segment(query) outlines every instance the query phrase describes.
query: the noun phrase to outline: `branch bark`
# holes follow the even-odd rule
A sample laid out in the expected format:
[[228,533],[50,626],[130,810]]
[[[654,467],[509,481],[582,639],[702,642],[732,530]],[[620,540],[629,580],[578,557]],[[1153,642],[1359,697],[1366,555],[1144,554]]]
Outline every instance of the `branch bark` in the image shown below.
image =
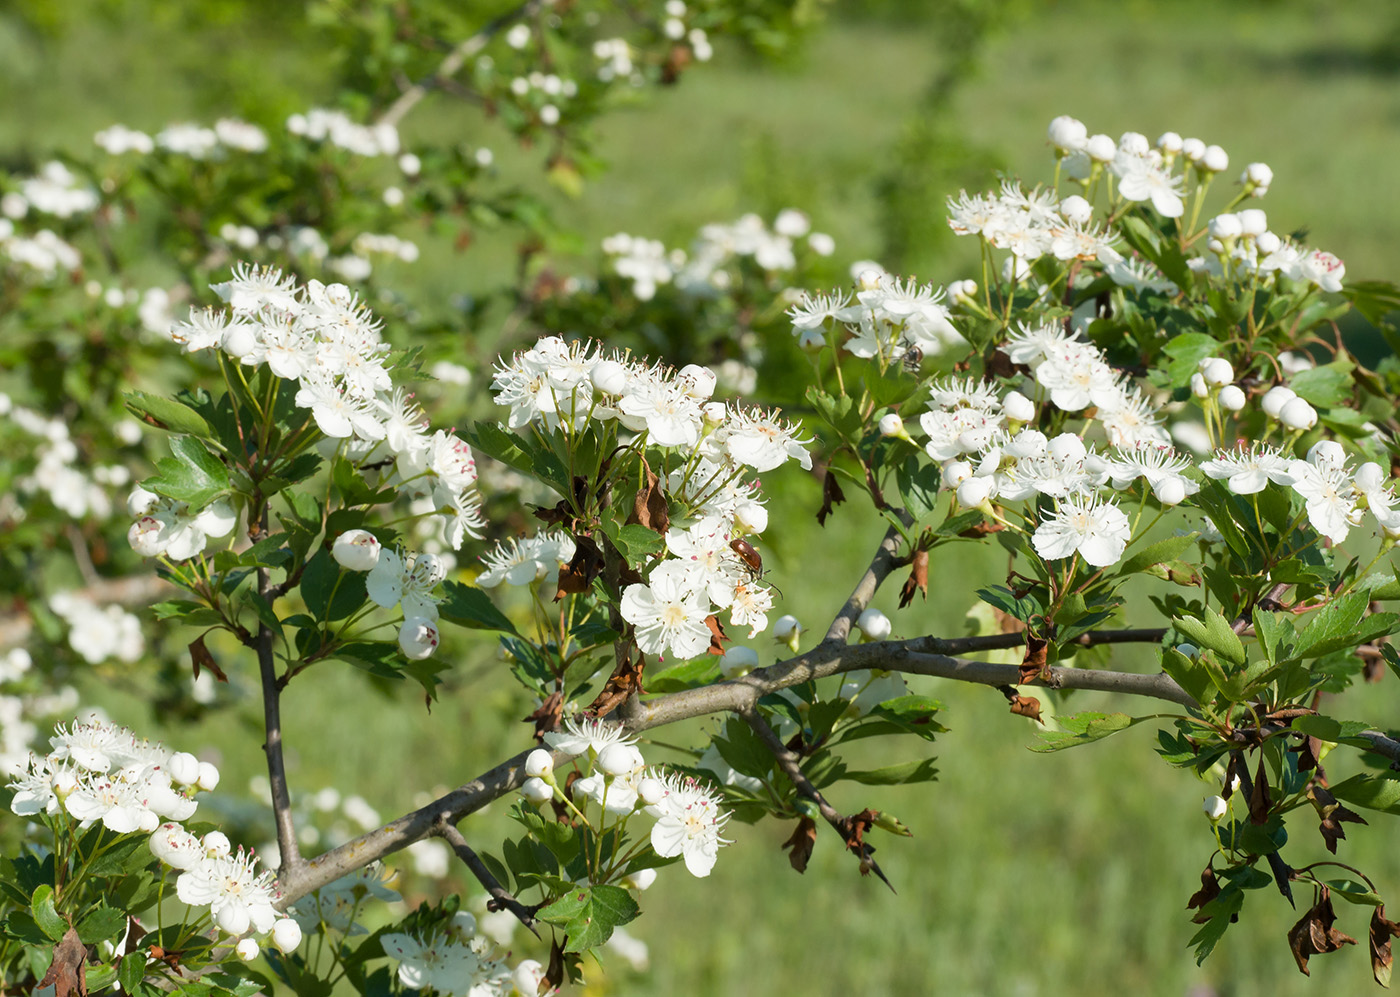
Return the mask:
[[[264,709],[265,735],[264,750],[266,754],[275,825],[280,856],[279,877],[287,877],[303,865],[292,817],[283,750],[280,714],[280,693],[273,647],[274,635],[267,623],[260,623],[254,646],[258,659]],[[268,568],[258,568],[257,573],[258,590],[261,597],[269,601],[272,585]],[[265,512],[262,528],[265,535],[267,528]]]
[[504,888],[468,843],[458,829],[445,818],[440,818],[435,824],[433,833],[444,839],[492,897],[492,902],[488,902],[488,910],[508,909],[526,928],[539,937],[534,927],[537,908],[525,906]]

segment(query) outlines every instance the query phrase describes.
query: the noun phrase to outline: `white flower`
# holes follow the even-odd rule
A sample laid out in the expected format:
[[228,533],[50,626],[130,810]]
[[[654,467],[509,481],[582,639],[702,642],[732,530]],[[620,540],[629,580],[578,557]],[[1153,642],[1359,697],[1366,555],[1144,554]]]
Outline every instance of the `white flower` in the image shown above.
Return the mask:
[[1350,527],[1359,523],[1356,506],[1357,493],[1344,465],[1324,459],[1315,461],[1294,460],[1288,464],[1288,473],[1293,478],[1292,487],[1305,500],[1308,519],[1313,528],[1336,543],[1342,542],[1348,534]]
[[1204,799],[1203,804],[1203,810],[1208,819],[1213,823],[1219,822],[1225,815],[1228,809],[1228,804],[1223,798],[1217,795],[1213,795]]
[[710,644],[711,632],[705,621],[710,612],[709,602],[702,593],[690,589],[688,569],[680,561],[666,561],[653,570],[649,584],[637,583],[628,586],[622,597],[620,608],[623,618],[634,625],[638,647],[645,654],[660,654],[668,651],[683,659],[694,658],[703,653]]
[[439,616],[435,599],[430,592],[445,578],[446,568],[442,561],[432,554],[420,553],[407,560],[396,551],[382,550],[377,562],[367,575],[366,586],[368,595],[379,607],[390,608],[401,605],[406,620],[416,617],[435,623]]
[[1083,556],[1085,561],[1095,567],[1105,567],[1115,563],[1121,558],[1132,533],[1128,518],[1112,501],[1100,502],[1097,498],[1072,495],[1062,500],[1058,509],[1037,527],[1032,538],[1034,549],[1046,560],[1066,559],[1077,552]]
[[564,732],[551,732],[543,735],[546,744],[551,748],[571,756],[577,756],[589,752],[596,755],[609,745],[615,743],[634,743],[635,738],[626,738],[624,725],[581,715],[575,715],[564,719]]
[[181,901],[192,906],[209,906],[215,923],[228,934],[240,936],[252,928],[262,935],[271,930],[278,917],[273,905],[277,897],[272,871],[256,872],[257,858],[251,853],[240,849],[236,855],[206,858],[181,874],[176,881],[176,892]]
[[687,870],[696,877],[708,876],[716,860],[718,848],[729,842],[719,836],[729,815],[719,811],[717,798],[700,783],[691,778],[672,774],[662,779],[666,793],[654,807],[658,819],[652,830],[651,843],[659,857],[683,856]]
[[302,930],[299,924],[293,919],[289,917],[282,917],[274,925],[271,932],[273,943],[281,952],[288,953],[298,948],[302,940]]
[[1201,463],[1201,470],[1214,480],[1225,480],[1230,491],[1238,495],[1254,494],[1261,491],[1269,481],[1282,485],[1291,485],[1294,479],[1289,472],[1290,461],[1275,448],[1257,445],[1249,450],[1218,450],[1215,458]]

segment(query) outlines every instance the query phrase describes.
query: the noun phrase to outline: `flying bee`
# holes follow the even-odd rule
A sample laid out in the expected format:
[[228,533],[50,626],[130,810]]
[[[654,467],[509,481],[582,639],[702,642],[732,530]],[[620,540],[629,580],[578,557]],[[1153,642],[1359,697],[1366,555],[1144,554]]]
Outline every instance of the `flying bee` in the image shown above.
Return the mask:
[[[756,582],[761,581],[765,574],[762,557],[758,550],[749,542],[741,538],[737,538],[730,542],[730,548],[743,562],[750,571],[750,581]],[[778,592],[779,596],[783,595],[780,589],[770,583],[769,587]]]

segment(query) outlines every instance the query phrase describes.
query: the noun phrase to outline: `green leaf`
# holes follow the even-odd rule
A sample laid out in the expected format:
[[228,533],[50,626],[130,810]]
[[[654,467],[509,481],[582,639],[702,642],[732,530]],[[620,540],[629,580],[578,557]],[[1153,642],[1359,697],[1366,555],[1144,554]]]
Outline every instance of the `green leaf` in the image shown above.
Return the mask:
[[1214,687],[1209,670],[1198,662],[1183,654],[1175,648],[1164,648],[1162,652],[1162,669],[1199,704],[1206,705],[1214,698]]
[[147,845],[147,840],[140,836],[119,840],[104,850],[87,865],[87,874],[93,876],[128,876],[145,869],[156,861]]
[[300,590],[308,610],[317,620],[328,622],[347,618],[366,602],[366,573],[342,569],[329,551],[321,549],[307,561],[301,580]]
[[854,399],[847,395],[837,397],[826,393],[815,386],[808,386],[805,395],[825,421],[844,437],[852,437],[859,433],[862,422],[859,411],[854,405]]
[[1329,408],[1339,405],[1351,397],[1353,384],[1351,374],[1355,366],[1350,360],[1343,358],[1328,364],[1301,371],[1294,375],[1288,386],[1298,395],[1315,406]]
[[1232,630],[1230,622],[1212,608],[1206,608],[1201,619],[1182,617],[1173,620],[1173,627],[1195,645],[1212,650],[1233,665],[1244,666],[1246,659],[1246,652],[1237,634]]
[[1243,906],[1244,895],[1241,890],[1232,886],[1226,889],[1217,897],[1201,909],[1201,913],[1210,915],[1211,919],[1197,931],[1188,944],[1195,947],[1195,955],[1198,966],[1203,963],[1230,925],[1232,916],[1238,913]]
[[176,436],[169,441],[173,456],[159,459],[155,464],[159,473],[142,484],[149,490],[187,504],[193,510],[201,508],[229,490],[229,473],[223,463],[206,449],[200,441],[191,436]]
[[141,982],[145,975],[147,956],[146,951],[139,951],[130,953],[123,957],[118,968],[118,980],[124,993],[130,994],[135,993],[137,985]]
[[4,935],[28,943],[32,946],[50,946],[54,941],[38,926],[31,914],[22,910],[15,909],[10,911],[4,922]]
[[1154,565],[1175,560],[1198,539],[1192,535],[1167,538],[1148,546],[1123,562],[1118,572],[1118,576],[1126,576],[1141,572]]
[[108,906],[102,905],[90,911],[77,923],[77,931],[84,944],[91,945],[113,938],[125,928],[127,917],[124,912]]
[[60,941],[68,930],[69,924],[56,910],[54,900],[54,889],[46,884],[38,887],[33,893],[30,903],[30,912],[36,925],[54,942]]
[[[904,507],[916,521],[922,521],[937,509],[939,492],[941,485],[941,471],[939,467],[918,456],[909,456],[896,471],[896,481]],[[974,522],[980,522],[981,513]]]
[[637,523],[625,525],[619,528],[611,518],[603,518],[603,530],[626,560],[634,565],[640,565],[643,559],[660,553],[666,549],[665,538],[658,533]]
[[1319,610],[1312,618],[1299,637],[1299,645],[1295,655],[1299,658],[1313,658],[1360,643],[1351,637],[1366,612],[1370,596],[1363,592],[1355,592],[1333,600]]
[[1325,881],[1334,895],[1350,903],[1363,906],[1379,907],[1383,902],[1380,896],[1361,883],[1348,879],[1335,879]]
[[600,885],[572,891],[542,910],[538,916],[543,921],[561,926],[568,937],[565,952],[581,952],[590,950],[606,942],[617,926],[628,923],[638,916],[641,910],[626,888],[610,885]]
[[193,408],[174,399],[138,391],[124,394],[124,401],[128,409],[147,423],[171,432],[209,438],[215,435],[208,422]]
[[1194,332],[1176,336],[1163,347],[1163,353],[1172,360],[1166,367],[1166,372],[1173,387],[1181,387],[1188,383],[1192,374],[1196,373],[1200,361],[1208,357],[1220,355],[1222,344],[1214,338],[1206,334]]
[[713,742],[725,762],[737,772],[756,778],[767,778],[773,766],[772,754],[745,721],[731,717],[726,723],[723,735],[715,738]]
[[519,636],[515,626],[493,603],[484,590],[455,581],[448,581],[445,586],[446,597],[438,606],[440,617],[458,625],[474,629],[497,631]]
[[1023,622],[1029,623],[1033,619],[1044,614],[1045,608],[1033,589],[1018,598],[1008,587],[997,585],[977,590],[976,595],[984,602]]
[[1291,725],[1292,729],[1297,730],[1326,742],[1339,744],[1344,743],[1355,747],[1370,748],[1370,742],[1358,736],[1364,731],[1371,730],[1373,725],[1357,721],[1340,721],[1328,716],[1316,715],[1309,715],[1295,718]]
[[937,770],[934,764],[934,759],[923,759],[894,764],[871,770],[847,770],[841,775],[842,779],[866,785],[880,786],[910,784],[937,780]]
[[1400,780],[1379,775],[1359,774],[1331,787],[1332,794],[1339,800],[1369,809],[1400,815]]
[[696,687],[710,683],[718,676],[718,657],[707,655],[699,658],[670,667],[654,674],[648,674],[645,682],[647,693],[668,693]]
[[1043,744],[1031,746],[1031,750],[1043,753],[1060,750],[1100,740],[1140,722],[1145,718],[1135,718],[1123,713],[1106,714],[1095,712],[1085,712],[1067,716],[1058,716],[1054,719],[1064,729],[1057,731],[1048,730],[1036,732]]

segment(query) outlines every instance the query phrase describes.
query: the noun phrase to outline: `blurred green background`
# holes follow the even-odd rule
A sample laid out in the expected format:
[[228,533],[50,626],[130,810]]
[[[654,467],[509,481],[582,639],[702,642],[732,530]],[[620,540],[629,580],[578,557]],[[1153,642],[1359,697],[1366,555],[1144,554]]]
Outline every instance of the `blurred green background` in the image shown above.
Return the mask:
[[[1294,0],[1211,2],[888,1],[840,4],[800,52],[776,67],[728,51],[638,108],[605,119],[596,144],[609,168],[574,202],[542,183],[538,152],[519,151],[480,114],[436,102],[410,118],[407,135],[448,135],[495,149],[504,174],[542,191],[586,255],[609,233],[625,230],[684,246],[701,223],[798,205],[837,240],[840,261],[871,257],[939,284],[966,275],[968,246],[954,245],[943,222],[942,200],[961,186],[991,187],[997,168],[1034,182],[1048,175],[1044,125],[1065,112],[1108,134],[1174,130],[1225,146],[1235,169],[1262,159],[1277,176],[1264,205],[1277,232],[1309,226],[1308,241],[1341,256],[1352,279],[1400,277],[1400,199],[1394,195],[1400,136],[1400,13],[1392,0],[1327,4]],[[1297,916],[1276,893],[1251,894],[1244,918],[1199,969],[1185,945],[1196,929],[1184,908],[1212,846],[1199,800],[1216,789],[1161,764],[1150,724],[1101,745],[1046,757],[1026,752],[1032,733],[995,691],[927,681],[920,689],[945,700],[950,732],[936,744],[942,779],[930,787],[836,791],[837,808],[891,810],[915,831],[913,840],[881,837],[879,858],[899,894],[858,876],[833,835],[822,834],[807,874],[797,877],[778,848],[790,827],[730,825],[734,841],[706,882],[668,871],[646,896],[635,933],[651,945],[651,970],[637,975],[613,957],[591,990],[643,994],[1249,994],[1358,993],[1371,987],[1362,909],[1341,909],[1340,927],[1363,944],[1312,964],[1311,981],[1295,970],[1284,936]],[[321,100],[336,58],[296,3],[223,1],[184,5],[141,0],[21,0],[0,13],[0,160],[18,167],[56,147],[83,148],[95,130],[117,121],[154,132],[167,122],[237,113],[268,125]],[[523,704],[487,660],[462,667],[429,716],[411,690],[387,700],[354,675],[331,673],[292,689],[286,703],[293,786],[359,792],[386,816],[416,804],[422,791],[453,785],[527,742]],[[789,610],[815,631],[835,612],[882,531],[863,509],[843,507],[826,532],[815,527],[816,485],[796,472],[768,483],[774,502],[769,559]],[[896,613],[892,591],[880,598],[900,635],[963,633],[973,589],[1005,571],[998,557],[961,546],[937,553],[928,601]],[[487,289],[505,280],[515,262],[505,239],[482,238],[462,253],[423,238],[423,260],[401,269],[396,282],[424,298]],[[261,770],[255,701],[166,735],[177,746],[223,745],[226,787],[238,789]],[[1384,896],[1400,891],[1400,856],[1385,825],[1355,829],[1339,857],[1378,872]],[[150,729],[140,684],[93,682],[85,692],[119,719]],[[1400,699],[1391,680],[1351,692],[1359,717],[1393,716]],[[1295,866],[1327,856],[1302,819],[1285,854]],[[465,821],[466,836],[485,848],[507,829],[498,812]],[[697,731],[665,730],[659,740],[688,745]],[[1070,709],[1104,708],[1108,699],[1081,695]],[[1148,713],[1154,704],[1118,701],[1111,708]]]

